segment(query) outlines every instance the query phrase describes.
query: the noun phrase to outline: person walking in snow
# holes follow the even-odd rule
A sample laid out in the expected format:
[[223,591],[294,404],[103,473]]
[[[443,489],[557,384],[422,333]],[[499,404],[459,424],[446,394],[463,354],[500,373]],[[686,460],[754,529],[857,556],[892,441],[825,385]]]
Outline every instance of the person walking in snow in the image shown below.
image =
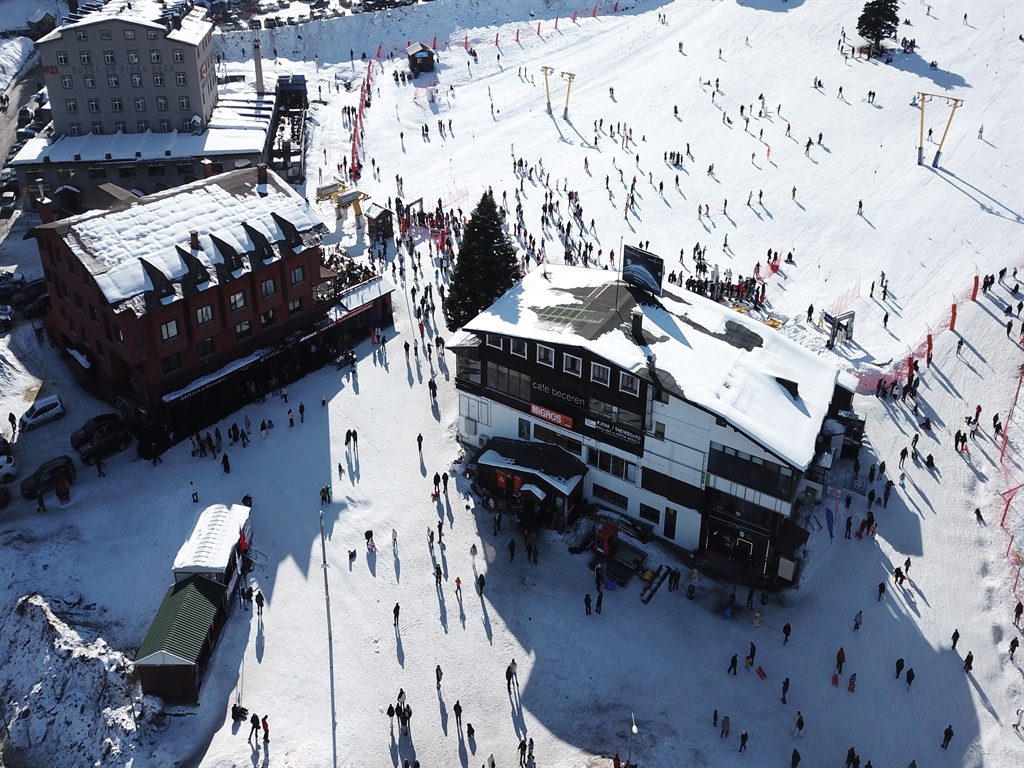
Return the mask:
[[511,693],[513,674],[511,665],[507,665],[505,676],[506,677],[507,689]]
[[886,589],[884,581],[878,584],[878,601],[881,601],[885,593]]
[[257,713],[253,712],[251,716],[249,721],[251,725],[250,733],[248,738],[250,742],[254,734],[258,736],[260,725],[260,719]]
[[904,660],[901,656],[896,662],[896,679],[899,679],[905,664]]
[[784,645],[787,644],[790,637],[791,631],[791,625],[787,622],[784,626],[782,631],[784,635]]
[[[603,596],[603,592],[599,591],[597,597],[595,605],[595,611],[599,616],[602,612]],[[1012,657],[1012,650],[1011,652],[1011,659]]]
[[591,609],[592,601],[591,596],[588,592],[584,597],[585,611],[586,615],[591,615]]
[[[510,562],[513,562],[516,549],[516,543],[514,538],[511,538],[508,547],[510,554]],[[588,596],[588,603],[589,601],[589,594]]]
[[1016,606],[1014,610],[1014,625],[1019,627],[1019,622],[1024,611],[1024,603],[1019,601]]
[[845,650],[842,646],[837,653],[836,659],[837,663],[837,670],[839,674],[842,674],[844,664],[846,660]]
[[781,699],[782,703],[786,704],[786,698],[790,685],[790,680],[787,676],[784,680],[782,687],[782,697]]
[[443,572],[440,564],[436,564],[435,569],[434,576],[435,574],[436,589],[440,590]]
[[798,710],[796,719],[791,734],[795,738],[798,736],[802,737],[802,732],[804,725],[804,720],[802,716],[802,713]]
[[454,713],[456,718],[457,726],[461,727],[462,708],[459,700],[457,700],[453,708]]
[[[948,746],[954,735],[954,732],[950,723],[944,731],[944,737],[941,746],[944,750],[948,749]],[[966,20],[966,14],[965,17]]]
[[746,731],[742,731],[740,739],[740,746],[738,751],[741,752],[745,750],[747,746],[748,737],[748,733]]
[[862,621],[863,615],[863,611],[858,611],[854,619],[853,626],[855,631],[859,631]]
[[723,738],[728,737],[730,729],[730,720],[729,716],[724,716],[721,721],[721,726],[720,739]]
[[1017,637],[1013,637],[1010,642],[1009,647],[1009,654],[1012,661],[1014,657],[1015,652],[1019,645],[1019,641]]
[[264,715],[261,721],[263,732],[263,742],[269,742],[269,729],[268,716]]
[[438,664],[435,671],[436,683],[437,690],[439,691],[441,687],[441,682],[443,677],[443,673],[440,664]]
[[394,622],[394,626],[398,628],[399,622],[400,608],[400,604],[396,602],[396,604],[393,610]]
[[964,670],[969,673],[973,670],[973,652],[969,652],[965,658],[964,665]]
[[731,671],[734,676],[738,673],[737,672],[738,654],[734,654],[731,658],[730,664],[727,670],[727,676]]
[[952,641],[952,649],[956,650],[956,646],[960,636],[958,629],[955,629],[951,637]]
[[257,613],[261,618],[264,605],[265,599],[261,591],[257,590],[255,594],[254,598],[257,608]]
[[907,682],[908,687],[908,691],[911,689],[912,683],[916,676],[913,668],[908,668],[905,678]]
[[480,573],[477,580],[479,590],[481,597],[483,594],[485,585],[485,581],[484,574]]
[[418,433],[416,440],[417,440],[418,450],[419,453],[422,454],[422,446],[423,438],[421,432],[419,435]]
[[752,641],[750,644],[749,653],[747,658],[749,663],[748,664],[748,668],[753,666],[754,661],[756,653],[756,646]]
[[434,492],[439,494],[440,488],[440,472],[435,472],[433,479]]
[[221,461],[224,473],[230,473],[230,464],[228,454],[224,453]]

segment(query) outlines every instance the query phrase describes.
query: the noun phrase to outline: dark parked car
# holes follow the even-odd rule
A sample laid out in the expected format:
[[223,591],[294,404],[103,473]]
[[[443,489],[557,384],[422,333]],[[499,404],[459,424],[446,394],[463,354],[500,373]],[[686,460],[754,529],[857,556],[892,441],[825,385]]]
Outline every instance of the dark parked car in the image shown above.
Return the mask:
[[45,314],[50,305],[50,298],[48,292],[43,294],[33,301],[24,305],[22,309],[22,313],[25,318],[30,319]]
[[13,307],[9,305],[0,304],[0,332],[4,332],[10,329],[13,324]]
[[112,425],[123,424],[123,419],[117,414],[112,413],[108,414],[101,414],[89,420],[79,429],[73,432],[70,439],[72,448],[77,451],[90,442],[95,435]]
[[121,422],[109,424],[103,427],[94,434],[91,440],[80,448],[80,457],[85,464],[90,465],[95,464],[97,458],[104,458],[113,453],[124,451],[131,441],[131,434],[126,424]]
[[36,300],[41,295],[48,292],[48,287],[45,279],[39,278],[23,284],[22,289],[11,298],[11,303],[18,308],[22,307],[26,304]]
[[11,498],[11,494],[10,490],[6,484],[0,483],[0,509],[6,507],[9,502]]
[[12,451],[9,443],[7,439],[0,435],[0,456],[12,455]]
[[73,461],[69,456],[63,455],[50,460],[44,463],[29,477],[22,481],[20,489],[22,496],[27,499],[34,499],[41,493],[51,491],[56,487],[59,476],[63,475],[67,480],[69,484],[73,484],[76,474],[76,468]]
[[13,297],[23,291],[23,284],[13,280],[8,280],[4,281],[0,281],[0,303],[13,304]]

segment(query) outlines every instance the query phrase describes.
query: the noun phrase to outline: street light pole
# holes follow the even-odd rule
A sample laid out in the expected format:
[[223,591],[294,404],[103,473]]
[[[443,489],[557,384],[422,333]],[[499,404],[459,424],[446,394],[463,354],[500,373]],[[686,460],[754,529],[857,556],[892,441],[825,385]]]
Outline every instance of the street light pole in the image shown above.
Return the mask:
[[552,114],[549,83],[549,75],[554,72],[553,68],[545,65],[540,67],[544,75],[547,100],[546,110],[549,115]]
[[562,72],[561,74],[568,79],[566,98],[566,102],[563,114],[563,119],[567,121],[569,116],[568,109],[569,99],[572,82],[576,75],[574,73]]

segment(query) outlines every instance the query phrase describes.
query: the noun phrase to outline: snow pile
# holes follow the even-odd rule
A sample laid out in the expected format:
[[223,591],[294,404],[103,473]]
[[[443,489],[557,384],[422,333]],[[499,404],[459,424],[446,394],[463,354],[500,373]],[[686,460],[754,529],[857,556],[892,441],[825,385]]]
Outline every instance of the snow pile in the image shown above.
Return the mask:
[[88,643],[55,613],[52,602],[65,617],[89,616],[95,606],[81,604],[80,598],[74,603],[58,603],[35,594],[22,597],[0,627],[0,680],[4,680],[3,695],[10,750],[18,752],[32,764],[105,766],[124,765],[137,747],[135,724],[127,701],[133,664],[126,655],[113,649],[101,638]]
[[0,91],[5,91],[16,79],[24,64],[34,54],[34,42],[26,37],[15,37],[8,39],[0,40]]

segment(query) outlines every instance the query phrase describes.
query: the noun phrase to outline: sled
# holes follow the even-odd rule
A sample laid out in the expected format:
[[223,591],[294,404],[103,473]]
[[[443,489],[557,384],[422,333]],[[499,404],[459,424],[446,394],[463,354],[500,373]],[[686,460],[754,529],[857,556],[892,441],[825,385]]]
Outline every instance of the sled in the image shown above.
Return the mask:
[[834,687],[838,687],[839,681],[838,674],[833,673],[832,678],[832,686]]
[[848,691],[850,692],[854,692],[856,684],[855,681],[850,681],[849,685],[848,686]]
[[432,501],[436,501],[438,500],[440,495],[437,491],[431,493],[430,497]]
[[761,680],[764,680],[768,677],[763,669],[763,667],[759,666],[756,670],[756,672],[758,676]]

